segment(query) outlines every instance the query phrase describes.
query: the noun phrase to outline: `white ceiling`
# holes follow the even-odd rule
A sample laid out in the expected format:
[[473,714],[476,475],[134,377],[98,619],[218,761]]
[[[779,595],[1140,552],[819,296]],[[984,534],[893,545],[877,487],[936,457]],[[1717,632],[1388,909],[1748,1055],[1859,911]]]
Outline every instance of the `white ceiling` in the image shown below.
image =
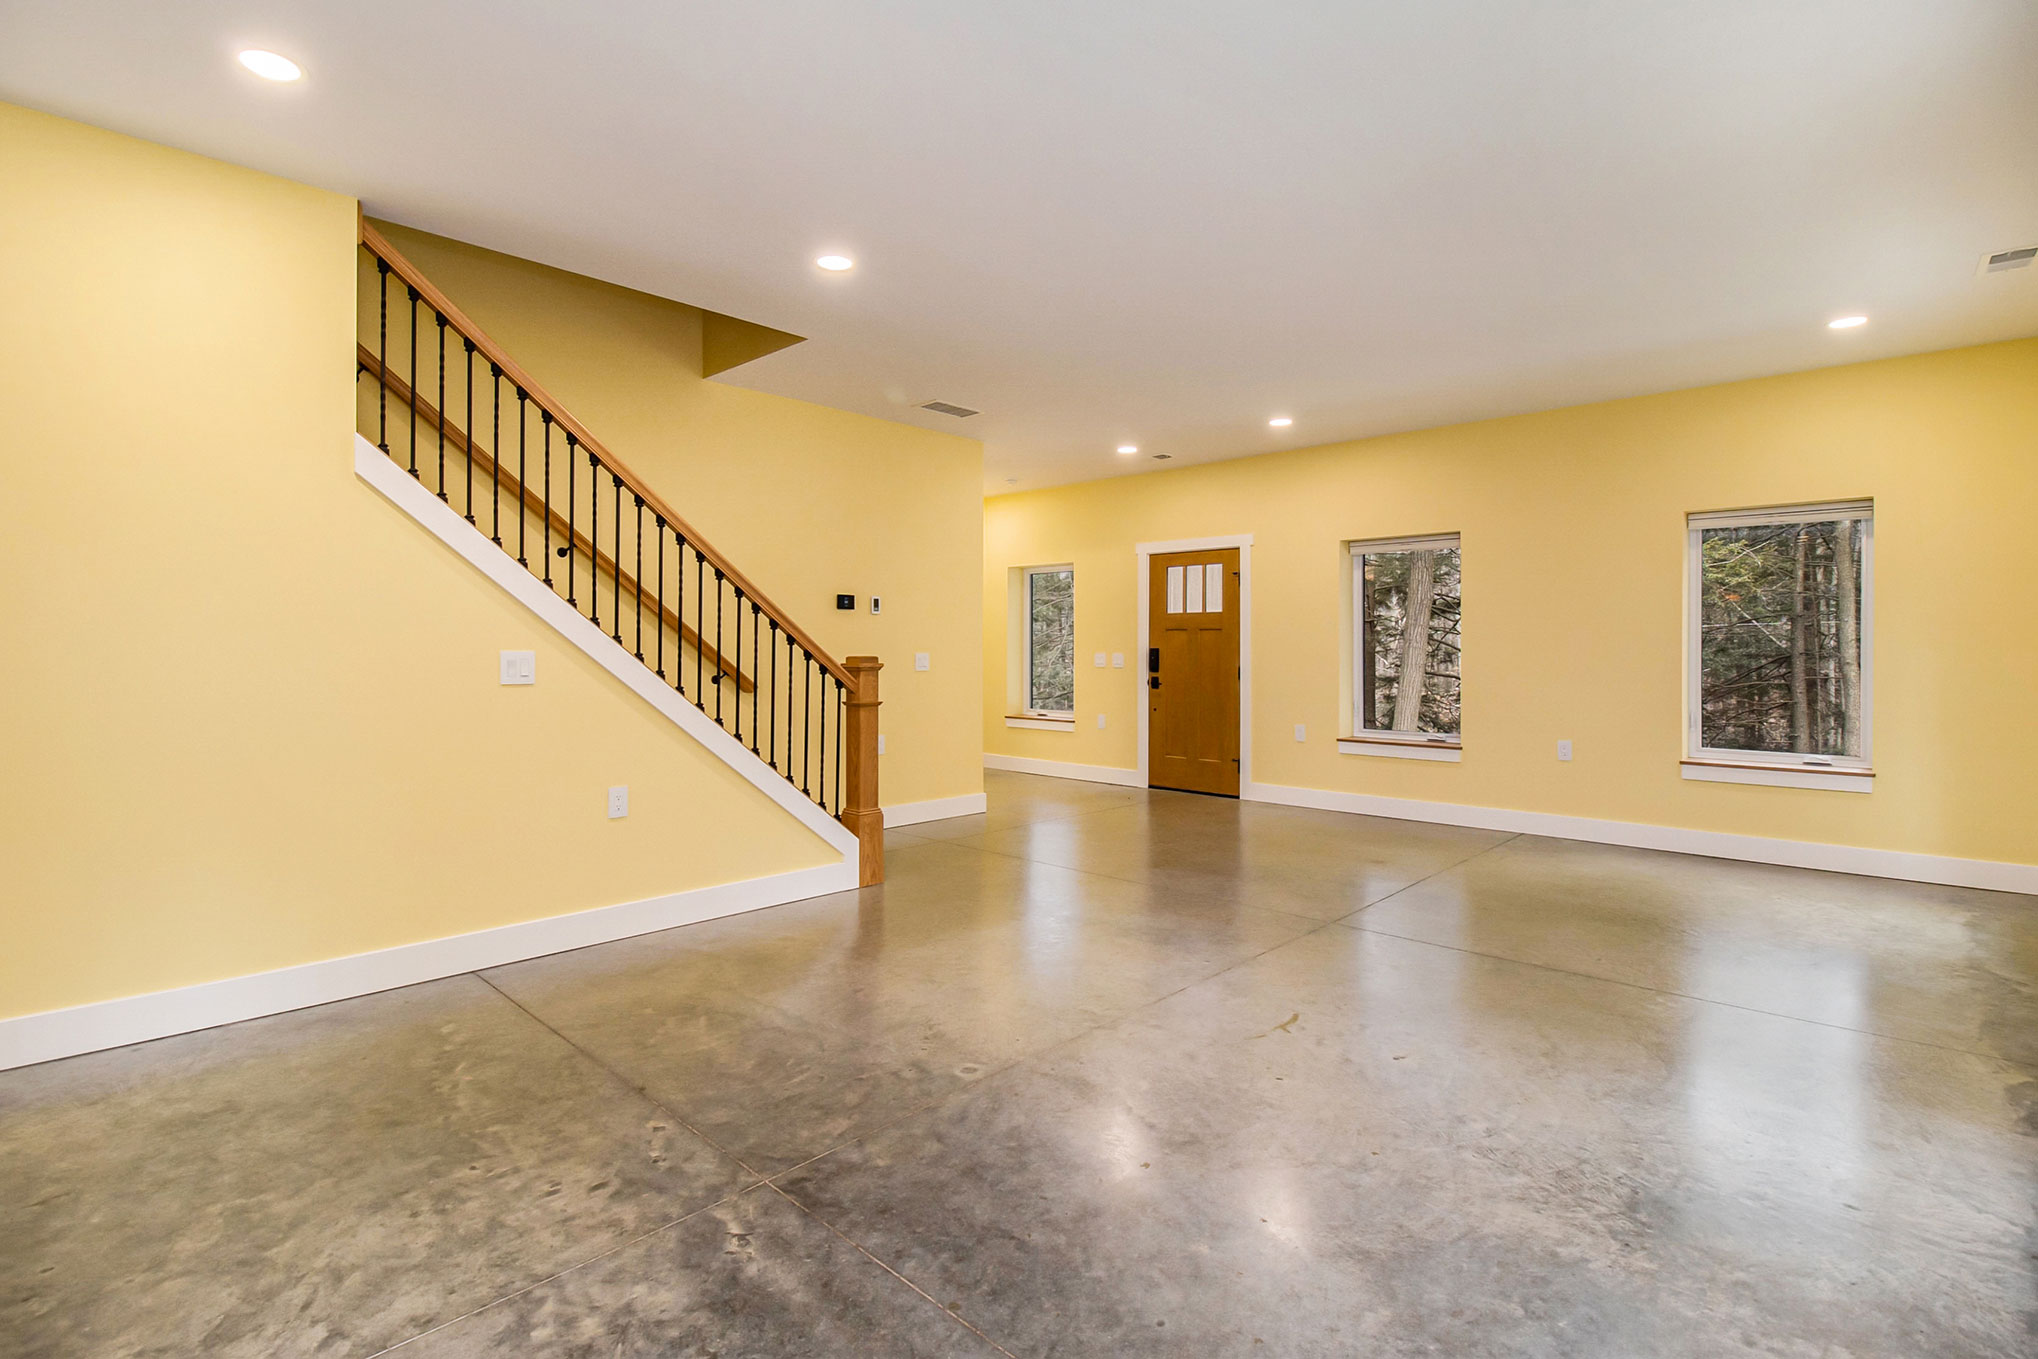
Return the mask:
[[[1977,278],[1981,255],[2038,242],[2038,5],[2031,0],[1719,0],[1704,4],[1522,0],[1199,0],[905,0],[570,4],[535,0],[176,0],[8,0],[0,9],[0,97],[361,196],[370,212],[812,337],[728,376],[749,386],[985,438],[988,488],[1035,486],[2038,332],[2038,269]],[[304,64],[301,85],[264,86],[231,61],[244,46],[272,47]],[[982,409],[964,422],[911,408],[935,398]],[[849,275],[823,275],[810,261],[830,249],[859,261]],[[1836,334],[1824,322],[1855,311],[1871,324]]]

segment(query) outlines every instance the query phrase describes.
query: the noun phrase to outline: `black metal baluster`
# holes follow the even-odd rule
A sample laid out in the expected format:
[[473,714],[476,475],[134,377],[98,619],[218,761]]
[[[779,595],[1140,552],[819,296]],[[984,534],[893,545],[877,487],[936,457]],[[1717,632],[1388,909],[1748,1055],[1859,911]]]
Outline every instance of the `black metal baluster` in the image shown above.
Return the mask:
[[725,671],[725,654],[723,648],[723,588],[725,577],[719,565],[715,571],[716,581],[717,624],[715,648],[717,653],[717,662],[715,719],[719,726],[722,722],[723,682]]
[[446,412],[445,392],[446,378],[446,317],[434,307],[438,342],[437,387],[437,405],[438,417],[436,421],[438,456],[437,481],[437,496],[444,502],[449,503],[445,477],[445,434]]
[[540,511],[543,540],[542,558],[544,566],[543,581],[548,587],[552,586],[551,511],[550,499],[551,481],[551,445],[550,434],[553,418],[549,410],[541,408],[541,421],[543,429],[543,476]]
[[519,460],[517,477],[519,502],[517,507],[518,545],[518,562],[527,567],[525,498],[528,490],[526,446],[528,421],[526,406],[528,395],[519,384],[517,388],[518,416],[518,454]]
[[463,428],[466,440],[466,520],[471,524],[477,523],[473,505],[474,483],[474,464],[476,448],[476,434],[473,416],[473,402],[474,358],[476,347],[473,341],[463,336],[464,360],[465,423]]
[[502,453],[500,435],[501,393],[501,368],[491,360],[492,432],[491,446],[492,540],[498,546],[503,545],[500,530],[500,511],[501,507],[500,484]]
[[750,747],[754,755],[759,753],[759,731],[762,724],[759,719],[758,701],[762,696],[762,689],[758,687],[761,628],[759,621],[760,609],[754,601],[751,605],[752,631],[752,673],[752,727]]
[[685,537],[673,528],[675,555],[673,575],[674,598],[671,610],[671,624],[673,633],[672,682],[679,693],[685,696],[685,652],[686,640],[685,623],[686,595],[685,564],[688,547]]
[[839,816],[843,805],[843,729],[846,717],[845,687],[839,677],[835,682],[836,741],[835,756],[836,785],[834,814]]
[[664,570],[663,561],[663,542],[667,527],[662,515],[654,512],[654,520],[656,531],[656,561],[657,579],[655,600],[657,616],[656,669],[661,679],[665,678],[664,661],[664,647],[665,611],[663,603]]
[[[577,504],[577,443],[574,433],[567,431],[567,457],[569,481],[566,543],[561,553],[568,561],[568,603],[577,609],[576,579],[577,575],[577,554],[573,549],[576,535],[574,529]],[[598,592],[598,576],[592,587]],[[591,554],[591,571],[595,570]]]
[[779,629],[777,619],[770,620],[771,642],[768,655],[771,675],[769,707],[768,761],[773,768],[777,770],[776,729],[776,698],[777,692],[776,673],[776,653]]
[[620,476],[612,472],[614,517],[612,569],[613,614],[612,618],[613,640],[621,645],[620,624],[620,572],[621,552],[620,545],[621,517],[620,513],[622,482]]
[[801,786],[803,792],[811,798],[811,768],[813,748],[812,736],[813,664],[811,653],[806,653],[803,647],[802,652],[803,661],[802,720],[801,755],[802,759]]
[[705,713],[704,665],[705,655],[705,643],[702,628],[704,622],[705,562],[697,545],[695,550],[696,562],[696,625],[694,630],[696,655],[696,688],[695,703]]
[[633,545],[634,559],[634,584],[636,621],[635,634],[636,638],[635,657],[641,662],[645,659],[642,644],[642,633],[643,629],[641,548],[643,500],[641,496],[634,496],[636,513],[635,534]]
[[591,521],[589,538],[590,564],[590,621],[599,627],[599,477],[601,464],[593,452],[589,449]]
[[792,710],[794,687],[793,667],[795,656],[795,644],[790,631],[787,635],[788,658],[786,687],[788,707],[787,756],[787,764],[784,771],[789,783],[793,781],[792,760],[794,737],[794,724]]
[[732,587],[734,598],[734,650],[736,658],[734,664],[737,688],[734,700],[734,729],[733,734],[740,744],[742,740],[742,700],[741,673],[742,622],[744,598],[741,588]]
[[417,311],[420,295],[415,287],[407,287],[411,307],[409,409],[410,419],[409,448],[409,472],[414,478],[418,476],[416,457],[417,427],[416,412],[418,351],[417,328]]
[[378,256],[376,260],[378,275],[378,374],[378,446],[386,455],[390,452],[387,437],[387,351],[388,309],[387,285],[390,269],[388,263]]

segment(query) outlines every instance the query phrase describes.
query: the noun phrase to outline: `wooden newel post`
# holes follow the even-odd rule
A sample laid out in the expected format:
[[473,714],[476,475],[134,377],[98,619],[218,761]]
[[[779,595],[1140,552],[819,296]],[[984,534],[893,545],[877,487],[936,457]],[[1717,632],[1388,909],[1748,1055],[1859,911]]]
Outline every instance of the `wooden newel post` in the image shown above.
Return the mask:
[[873,656],[849,656],[842,662],[854,678],[854,686],[847,699],[846,755],[844,804],[837,819],[857,836],[860,846],[860,886],[878,885],[884,881],[883,844],[883,816],[879,801],[878,748],[879,673],[883,663]]

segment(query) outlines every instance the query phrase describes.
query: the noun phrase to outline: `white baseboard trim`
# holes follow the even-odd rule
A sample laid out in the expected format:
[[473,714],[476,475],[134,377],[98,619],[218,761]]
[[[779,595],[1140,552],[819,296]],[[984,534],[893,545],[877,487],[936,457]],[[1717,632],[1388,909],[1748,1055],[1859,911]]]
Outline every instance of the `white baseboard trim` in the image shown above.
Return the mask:
[[1251,783],[1242,794],[1248,800],[1333,811],[1551,837],[1861,875],[2038,895],[2038,866],[1807,842],[1598,819],[1258,783]]
[[0,1071],[313,1006],[822,895],[857,889],[856,864],[843,862],[561,915],[171,990],[0,1020]]
[[983,758],[985,768],[999,770],[1134,787],[1147,786],[1137,770],[986,753]]
[[643,699],[855,865],[860,851],[857,837],[801,793],[699,709],[672,690],[656,674],[513,559],[362,436],[356,434],[355,467],[357,475]]
[[891,805],[883,807],[884,825],[888,828],[902,827],[919,823],[985,813],[987,803],[985,793],[970,794]]

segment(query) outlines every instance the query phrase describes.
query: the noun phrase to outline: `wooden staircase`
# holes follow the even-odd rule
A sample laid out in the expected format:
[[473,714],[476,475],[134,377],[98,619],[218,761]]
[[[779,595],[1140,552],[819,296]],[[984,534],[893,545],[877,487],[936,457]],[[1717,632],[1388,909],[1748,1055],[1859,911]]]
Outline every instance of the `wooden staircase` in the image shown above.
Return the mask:
[[375,333],[357,344],[360,434],[729,735],[857,837],[861,884],[883,880],[882,814],[878,802],[877,720],[879,659],[866,656],[837,660],[612,453],[372,226],[361,224],[364,286],[375,289]]

